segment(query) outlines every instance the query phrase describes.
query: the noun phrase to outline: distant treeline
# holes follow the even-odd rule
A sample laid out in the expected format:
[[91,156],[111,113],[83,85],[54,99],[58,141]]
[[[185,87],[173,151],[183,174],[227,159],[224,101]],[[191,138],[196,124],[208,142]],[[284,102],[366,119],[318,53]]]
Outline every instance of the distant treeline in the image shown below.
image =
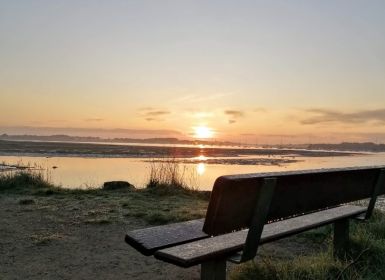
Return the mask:
[[99,142],[122,143],[132,143],[155,144],[175,144],[200,145],[198,144],[207,145],[227,145],[225,146],[240,145],[237,143],[225,141],[216,141],[194,140],[183,140],[176,138],[147,138],[143,139],[129,138],[110,138],[90,137],[92,136],[86,137],[79,136],[59,135],[42,136],[38,135],[14,135],[2,134],[0,136],[0,140],[7,140],[30,141],[49,141],[72,142]]
[[310,144],[308,145],[308,149],[319,150],[330,150],[349,151],[359,151],[380,152],[385,152],[385,144],[377,144],[370,142],[359,143],[351,142],[342,142],[344,143],[334,144]]

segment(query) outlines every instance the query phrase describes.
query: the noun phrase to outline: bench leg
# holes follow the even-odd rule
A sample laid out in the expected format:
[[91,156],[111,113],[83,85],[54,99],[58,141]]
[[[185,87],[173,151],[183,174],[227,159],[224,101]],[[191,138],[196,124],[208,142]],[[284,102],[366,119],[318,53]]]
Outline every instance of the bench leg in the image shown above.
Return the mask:
[[226,278],[226,261],[227,260],[223,259],[222,260],[218,260],[204,263],[201,264],[201,280],[225,280]]
[[344,258],[348,248],[349,244],[349,219],[344,219],[338,221],[334,223],[334,237],[333,241],[334,251],[334,257],[339,258]]

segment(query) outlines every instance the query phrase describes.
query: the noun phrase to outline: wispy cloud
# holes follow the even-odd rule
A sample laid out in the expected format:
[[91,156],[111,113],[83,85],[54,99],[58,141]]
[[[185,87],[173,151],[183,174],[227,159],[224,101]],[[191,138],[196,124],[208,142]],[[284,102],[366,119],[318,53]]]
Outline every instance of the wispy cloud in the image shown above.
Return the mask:
[[249,137],[254,137],[258,134],[252,133],[241,133],[240,136]]
[[58,119],[54,119],[52,120],[48,120],[47,123],[54,123],[52,124],[59,123],[65,123],[69,121],[66,120]]
[[146,111],[157,110],[155,108],[151,107],[143,107],[138,109],[140,110],[138,111]]
[[246,114],[242,111],[238,110],[225,110],[224,113],[226,115],[229,117],[229,121],[228,119],[229,124],[231,124],[235,123],[238,119],[243,117]]
[[255,108],[251,111],[256,112],[267,112],[267,109],[262,107],[258,107],[256,108]]
[[189,117],[190,117],[198,119],[204,119],[211,118],[215,116],[214,112],[199,111],[191,110],[187,113]]
[[141,111],[141,115],[145,118],[146,121],[162,121],[164,120],[163,116],[165,116],[171,114],[171,112],[167,110],[156,109],[151,107],[145,107],[147,108],[142,108],[138,110]]
[[102,118],[88,118],[83,121],[90,122],[100,122],[105,120]]
[[208,94],[203,96],[201,95],[196,94],[186,95],[182,97],[178,98],[173,101],[175,103],[184,103],[188,104],[195,103],[202,103],[210,101],[220,99],[233,94],[231,93],[219,93],[215,94]]
[[303,124],[308,125],[323,123],[328,123],[333,122],[347,124],[363,123],[374,122],[382,124],[385,124],[385,109],[369,110],[362,110],[354,112],[350,112],[348,113],[339,111],[323,109],[309,109],[304,112],[311,115],[299,121]]
[[149,116],[159,116],[166,115],[172,113],[169,111],[165,111],[160,110],[156,111],[152,111],[146,112],[146,115]]
[[225,114],[235,118],[242,117],[244,116],[244,112],[239,110],[225,110]]

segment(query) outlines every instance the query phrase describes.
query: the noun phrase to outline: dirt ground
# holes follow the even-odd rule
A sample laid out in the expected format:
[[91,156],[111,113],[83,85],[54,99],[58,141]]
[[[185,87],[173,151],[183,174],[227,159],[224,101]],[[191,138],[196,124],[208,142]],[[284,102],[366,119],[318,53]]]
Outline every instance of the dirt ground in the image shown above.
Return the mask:
[[152,257],[145,257],[133,249],[124,242],[125,231],[149,226],[139,219],[129,217],[118,221],[107,222],[103,220],[89,219],[90,214],[97,205],[98,200],[72,200],[68,199],[24,197],[7,195],[0,198],[0,279],[114,279],[199,279],[199,267],[184,269],[158,261]]
[[[124,242],[125,232],[131,230],[150,226],[140,217],[136,218],[126,214],[127,207],[122,207],[123,201],[118,192],[107,196],[73,196],[69,195],[37,196],[14,194],[0,194],[0,280],[21,279],[191,279],[199,279],[201,269],[197,266],[187,269],[181,268],[159,261],[152,257],[143,256]],[[295,253],[302,254],[304,250],[311,251],[312,247],[307,243],[300,245],[289,240],[262,246],[261,253],[278,257],[295,257]],[[228,270],[232,271],[234,267],[230,264]]]

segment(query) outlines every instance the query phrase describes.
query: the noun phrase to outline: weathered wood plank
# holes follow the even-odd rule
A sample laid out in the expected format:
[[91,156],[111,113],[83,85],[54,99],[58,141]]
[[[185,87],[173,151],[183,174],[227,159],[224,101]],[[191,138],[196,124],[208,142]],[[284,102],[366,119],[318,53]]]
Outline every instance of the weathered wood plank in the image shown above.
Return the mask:
[[[157,251],[154,255],[156,258],[183,267],[188,267],[208,261],[228,257],[243,249],[248,231],[247,229],[235,232],[226,234],[204,239],[197,241]],[[268,224],[265,225],[261,238],[260,244],[266,243],[314,228],[324,225],[329,224],[341,219],[357,216],[365,212],[367,208],[353,205],[344,205],[338,207],[317,212]]]
[[203,219],[198,219],[185,222],[171,224],[135,230],[127,233],[125,237],[125,241],[144,255],[152,255],[157,250],[171,246],[176,245],[209,237],[207,234],[202,231],[203,223]]
[[[217,235],[249,227],[257,199],[260,195],[263,179],[271,177],[277,178],[277,183],[268,216],[269,221],[318,210],[371,197],[382,166],[376,167],[346,168],[283,172],[262,173],[241,175],[223,176],[218,178],[215,183],[206,215],[203,231],[211,235]],[[385,186],[381,186],[378,193],[385,194]]]

